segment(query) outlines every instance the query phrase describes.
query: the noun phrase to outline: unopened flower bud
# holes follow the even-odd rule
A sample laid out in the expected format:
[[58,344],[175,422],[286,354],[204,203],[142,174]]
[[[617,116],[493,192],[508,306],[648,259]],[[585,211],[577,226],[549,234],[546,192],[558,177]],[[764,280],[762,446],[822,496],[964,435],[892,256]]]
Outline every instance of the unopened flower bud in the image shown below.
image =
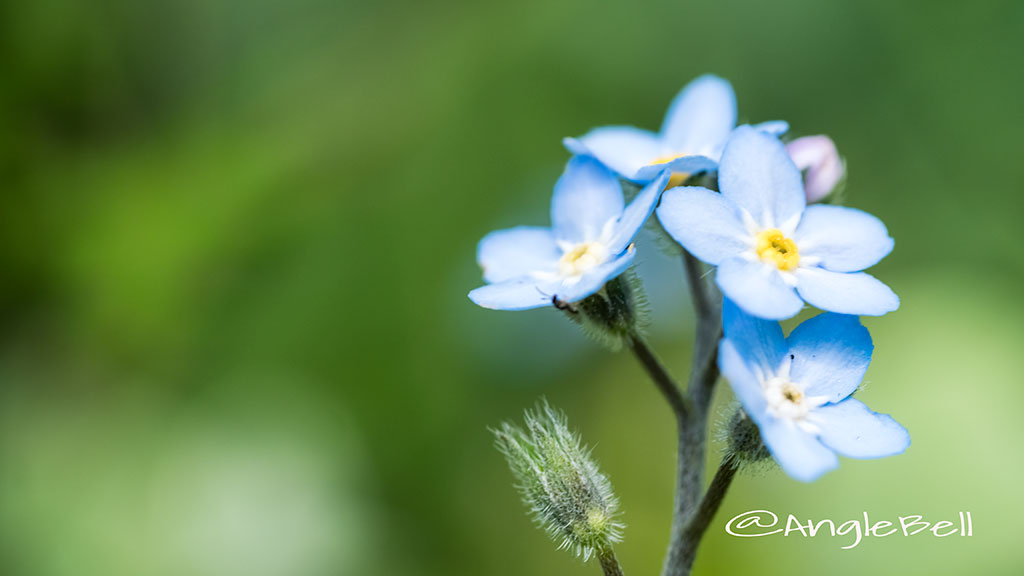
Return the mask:
[[806,198],[808,203],[820,201],[831,193],[843,178],[845,169],[834,143],[828,136],[818,135],[798,138],[788,143],[785,148],[799,170],[804,173],[804,183]]
[[517,487],[535,520],[559,545],[559,549],[569,549],[586,560],[595,554],[605,557],[610,554],[613,543],[620,542],[623,524],[617,520],[618,502],[606,477],[602,474],[578,435],[569,430],[564,416],[542,401],[536,409],[525,413],[525,429],[506,422],[495,432],[497,448],[504,454],[517,481]]
[[639,278],[631,269],[608,281],[601,290],[576,303],[571,304],[555,301],[554,306],[566,313],[570,319],[580,324],[588,335],[612,350],[620,350],[625,342],[645,326],[647,321],[646,314],[647,301]]
[[732,460],[741,466],[759,463],[768,459],[771,455],[765,446],[757,426],[742,409],[737,408],[728,426],[727,437],[729,455]]

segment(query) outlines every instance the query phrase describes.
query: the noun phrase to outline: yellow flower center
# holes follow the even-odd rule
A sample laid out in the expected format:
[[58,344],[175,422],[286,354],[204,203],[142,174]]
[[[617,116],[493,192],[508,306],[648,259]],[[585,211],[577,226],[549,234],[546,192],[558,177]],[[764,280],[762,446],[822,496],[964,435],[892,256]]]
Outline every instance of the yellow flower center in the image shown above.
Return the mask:
[[564,276],[578,276],[595,267],[605,262],[608,256],[608,250],[603,244],[596,242],[588,242],[576,245],[571,249],[565,252],[559,261],[559,272]]
[[828,398],[823,396],[809,397],[805,395],[803,387],[782,377],[775,377],[762,384],[769,410],[775,417],[803,423],[810,412],[828,401]]
[[791,239],[786,237],[777,229],[767,229],[757,235],[756,240],[756,251],[761,260],[775,265],[779,270],[791,271],[797,268],[799,264],[799,253],[795,242]]
[[809,417],[813,411],[829,402],[829,396],[807,396],[804,387],[797,383],[789,381],[787,377],[775,376],[762,383],[762,388],[769,412],[776,418],[792,421],[809,433],[816,434],[820,432],[815,423],[814,419]]
[[798,387],[791,383],[787,383],[783,385],[781,393],[785,399],[794,404],[799,404],[804,396],[803,392]]
[[[682,185],[690,176],[690,172],[672,172],[670,179],[666,187],[666,189]],[[649,165],[655,165],[664,164],[689,155],[686,152],[681,154],[671,154],[658,157],[652,160]]]

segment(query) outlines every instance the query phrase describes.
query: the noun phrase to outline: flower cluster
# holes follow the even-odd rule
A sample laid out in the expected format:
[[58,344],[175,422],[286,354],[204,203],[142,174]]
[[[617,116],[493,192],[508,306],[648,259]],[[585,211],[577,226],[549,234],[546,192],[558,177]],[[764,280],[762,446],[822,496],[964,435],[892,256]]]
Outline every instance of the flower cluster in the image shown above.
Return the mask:
[[[838,465],[837,455],[863,459],[901,454],[909,445],[909,433],[888,415],[877,414],[852,397],[863,379],[872,355],[872,339],[857,316],[880,316],[899,308],[899,297],[886,285],[865,271],[889,254],[895,244],[881,220],[862,211],[838,205],[836,190],[844,178],[845,166],[830,138],[813,136],[782,142],[789,125],[781,120],[737,127],[736,98],[728,81],[705,75],[688,84],[673,101],[659,133],[626,126],[602,127],[563,142],[573,155],[555,187],[551,205],[551,228],[521,227],[489,233],[479,244],[478,257],[486,284],[468,294],[472,301],[485,308],[515,310],[551,306],[600,324],[603,318],[635,318],[631,313],[614,314],[615,307],[630,308],[631,290],[622,290],[620,276],[631,267],[636,253],[634,238],[651,215],[684,251],[690,268],[711,265],[723,300],[715,329],[697,331],[718,341],[717,369],[727,378],[743,409],[732,421],[742,424],[742,448],[735,454],[770,455],[795,479],[810,482]],[[548,429],[533,415],[530,439],[506,426],[499,434],[500,444],[520,479],[537,477],[539,451],[545,440],[535,435]],[[693,409],[644,344],[637,327],[616,325],[683,422]],[[531,480],[533,509],[552,510],[549,480]],[[786,339],[778,322],[798,315],[808,304],[824,312],[800,324]],[[579,513],[571,519],[547,524],[563,531],[588,520]],[[686,544],[673,541],[669,558],[688,558]],[[690,274],[692,291],[706,290],[697,274]],[[623,188],[639,192],[626,204]],[[702,529],[690,527],[677,533],[700,535]],[[602,485],[603,477],[595,476],[592,485]],[[725,487],[732,474],[723,472]]]

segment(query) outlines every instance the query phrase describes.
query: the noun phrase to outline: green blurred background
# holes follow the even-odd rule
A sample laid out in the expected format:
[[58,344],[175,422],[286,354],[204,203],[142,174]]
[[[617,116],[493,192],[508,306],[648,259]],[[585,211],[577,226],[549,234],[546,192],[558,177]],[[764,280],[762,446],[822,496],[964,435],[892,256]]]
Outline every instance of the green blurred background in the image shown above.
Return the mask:
[[[738,94],[741,121],[788,119],[795,135],[829,133],[849,163],[848,202],[885,219],[898,247],[875,271],[903,297],[899,312],[868,321],[877,349],[862,397],[876,409],[892,413],[911,430],[914,444],[905,455],[878,462],[851,461],[811,486],[772,472],[736,482],[698,557],[698,574],[1020,574],[1024,568],[1020,534],[1024,385],[1020,155],[1024,2],[770,2],[419,2],[136,0],[88,2],[41,0],[0,4],[0,573],[22,576],[220,576],[598,574],[598,568],[556,551],[526,518],[486,427],[514,418],[544,394],[579,427],[621,495],[628,529],[618,552],[628,574],[657,574],[667,540],[675,460],[672,415],[629,355],[605,353],[555,312],[501,313],[475,308],[465,294],[480,282],[474,243],[489,230],[521,223],[545,224],[551,187],[567,158],[560,138],[613,122],[656,128],[671,98],[689,79],[708,71],[730,78]],[[721,530],[727,517],[758,507],[820,520],[923,514],[935,521],[973,512],[975,537],[871,539],[845,552],[843,538],[731,538]],[[677,375],[688,369],[691,325],[680,266],[646,236],[639,245],[653,308],[653,343]]]

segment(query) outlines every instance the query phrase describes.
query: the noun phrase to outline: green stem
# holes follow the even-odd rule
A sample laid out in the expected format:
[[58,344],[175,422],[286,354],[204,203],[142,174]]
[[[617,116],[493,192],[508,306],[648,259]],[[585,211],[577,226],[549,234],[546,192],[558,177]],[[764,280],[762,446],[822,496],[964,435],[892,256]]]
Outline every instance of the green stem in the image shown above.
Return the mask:
[[[722,334],[718,291],[704,282],[702,264],[693,256],[684,250],[684,261],[697,323],[693,357],[685,404],[690,408],[686,417],[678,420],[678,448],[675,505],[669,546],[662,572],[663,576],[689,576],[701,538],[711,518],[701,517],[706,451],[708,417],[715,384],[719,375],[716,359],[718,344]],[[712,517],[720,502],[720,498],[711,511]],[[703,528],[696,530],[703,521]]]
[[[705,281],[703,265],[692,255],[684,250],[684,263],[696,318],[696,331],[692,364],[685,394],[636,331],[629,332],[627,340],[630,348],[671,407],[676,419],[678,436],[677,479],[670,541],[663,569],[662,576],[689,576],[702,537],[720,505],[735,472],[732,462],[723,462],[706,494],[703,489],[709,412],[715,384],[719,375],[717,360],[718,343],[722,335],[720,308],[720,293]],[[609,573],[602,559],[602,567]]]
[[612,549],[608,547],[608,549],[599,553],[598,558],[602,569],[605,576],[623,576],[623,572],[619,563]]
[[668,402],[674,413],[678,422],[684,421],[689,411],[686,400],[679,387],[642,338],[634,332],[629,335],[629,346],[656,386]]
[[737,471],[737,466],[731,459],[727,458],[722,461],[697,510],[688,523],[681,556],[682,564],[686,567],[687,573],[692,566],[701,540],[709,525],[721,505]]
[[709,292],[711,290],[705,285],[703,277],[704,271],[701,263],[697,259],[684,249],[684,266],[691,295],[692,302],[697,319],[708,317],[714,313],[715,306],[712,302]]

